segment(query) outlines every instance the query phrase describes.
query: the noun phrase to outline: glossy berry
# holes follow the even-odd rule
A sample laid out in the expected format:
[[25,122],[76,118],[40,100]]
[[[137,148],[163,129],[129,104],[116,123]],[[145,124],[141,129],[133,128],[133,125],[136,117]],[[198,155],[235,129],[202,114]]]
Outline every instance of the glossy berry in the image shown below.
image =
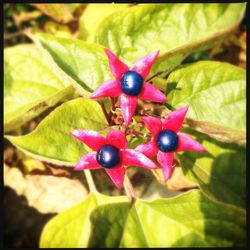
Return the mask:
[[160,151],[165,152],[171,152],[175,150],[177,148],[178,144],[178,137],[176,133],[170,130],[162,130],[157,137],[156,142],[158,147]]
[[97,151],[96,159],[99,164],[104,168],[113,168],[117,166],[120,162],[120,150],[112,145],[107,144],[103,146]]
[[134,71],[128,71],[122,76],[121,81],[121,86],[123,93],[128,94],[126,95],[136,96],[141,92],[143,85],[143,79],[141,75]]

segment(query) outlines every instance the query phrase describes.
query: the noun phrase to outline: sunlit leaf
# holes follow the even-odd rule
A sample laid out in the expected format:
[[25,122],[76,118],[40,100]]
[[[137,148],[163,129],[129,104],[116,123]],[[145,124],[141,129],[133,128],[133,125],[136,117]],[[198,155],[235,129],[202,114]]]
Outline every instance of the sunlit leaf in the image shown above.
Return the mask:
[[222,247],[241,247],[245,245],[246,235],[245,229],[246,225],[246,215],[244,210],[221,203],[214,202],[206,197],[199,191],[191,191],[173,198],[159,199],[152,201],[146,201],[138,200],[132,204],[127,202],[127,197],[109,197],[98,194],[92,194],[84,201],[78,205],[60,214],[51,220],[45,227],[40,240],[40,247],[69,247],[73,248],[86,247],[106,247],[111,248],[126,247],[214,247],[218,246]]
[[160,50],[160,55],[151,73],[153,73],[164,70],[168,70],[178,65],[186,56],[195,51],[200,51],[212,47],[232,31],[240,22],[243,16],[245,7],[245,3],[214,4],[198,4],[140,4],[118,12],[111,15],[104,20],[96,32],[95,41],[109,48],[127,63],[131,63],[141,57],[150,52]]
[[38,49],[33,45],[19,45],[4,50],[4,130],[7,132],[18,127],[39,114],[48,108],[54,105],[65,97],[73,94],[73,89],[70,84],[70,80],[66,78],[63,73],[49,60],[48,55]]
[[174,108],[178,108],[188,105],[190,107],[186,116],[192,120],[187,121],[192,127],[218,139],[233,142],[241,142],[245,140],[246,116],[246,71],[238,67],[226,63],[207,61],[202,61],[181,68],[171,73],[167,80],[167,95],[170,103]]
[[[79,21],[80,23],[80,31],[79,38],[84,40],[93,41],[96,30],[101,23],[102,23],[104,19],[113,13],[119,11],[128,7],[128,4],[114,4],[116,3],[111,4],[111,3],[107,4],[103,4],[97,3],[99,4],[88,4],[81,17]],[[94,18],[94,17],[98,17],[99,18]]]
[[125,202],[127,199],[127,197],[121,196],[111,197],[103,195],[99,193],[90,194],[87,199],[77,205],[53,218],[52,220],[48,222],[43,231],[40,240],[40,247],[45,248],[58,248],[56,247],[65,248],[72,248],[87,247],[89,236],[90,238],[91,231],[90,214],[97,206],[108,203],[108,204],[112,203]]
[[103,129],[108,126],[100,106],[97,102],[91,99],[78,98],[71,101],[64,103],[49,114],[37,127],[33,132],[23,136],[5,136],[9,140],[18,148],[29,155],[40,160],[56,164],[63,165],[74,166],[81,156],[89,150],[89,148],[68,133],[76,129],[90,129],[102,132]]
[[49,52],[55,61],[63,71],[73,78],[78,84],[74,86],[82,96],[89,96],[97,87],[105,81],[113,78],[109,68],[108,61],[107,57],[102,46],[97,44],[89,43],[85,42],[75,39],[56,37],[46,34],[37,33],[35,36],[32,36],[36,42],[37,38],[41,43],[44,48]]
[[176,197],[168,199],[159,199],[149,202],[139,200],[135,202],[133,206],[127,203],[104,205],[97,208],[91,215],[92,227],[92,232],[89,247],[104,247],[115,248],[122,247],[124,248],[135,247],[139,248],[146,247],[242,247],[246,245],[246,215],[244,210],[221,203],[217,203],[209,199],[199,191],[191,191]]

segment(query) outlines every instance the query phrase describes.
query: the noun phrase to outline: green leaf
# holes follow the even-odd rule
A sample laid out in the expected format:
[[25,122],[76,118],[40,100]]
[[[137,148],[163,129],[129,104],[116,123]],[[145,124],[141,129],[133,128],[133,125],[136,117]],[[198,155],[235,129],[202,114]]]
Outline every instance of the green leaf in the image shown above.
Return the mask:
[[138,248],[147,247],[240,247],[244,247],[246,243],[246,216],[245,211],[236,207],[229,205],[212,201],[205,196],[198,190],[191,191],[173,198],[165,199],[159,199],[149,202],[138,200],[132,206],[127,203],[102,205],[95,209],[91,215],[92,231],[89,247],[101,247],[116,248],[121,247],[125,248],[134,247]]
[[63,104],[50,113],[37,127],[33,132],[23,136],[6,136],[6,138],[18,148],[32,157],[40,160],[60,165],[70,166],[74,166],[81,156],[89,150],[89,148],[68,133],[76,129],[90,129],[102,132],[104,128],[108,126],[105,117],[99,104],[95,101],[91,99],[78,98],[71,101],[69,101]]
[[18,127],[29,120],[38,115],[49,107],[53,106],[62,99],[73,94],[73,89],[70,85],[70,80],[66,78],[53,62],[49,60],[48,56],[45,52],[38,50],[34,45],[18,45],[4,50],[4,130],[7,132]]
[[198,183],[203,191],[209,196],[220,201],[233,204],[237,206],[244,207],[246,206],[246,149],[236,144],[230,143],[220,142],[207,136],[207,135],[189,130],[184,131],[193,135],[206,149],[207,153],[199,153],[192,151],[186,151],[182,154],[178,154],[184,174],[192,181]]
[[167,80],[167,88],[172,86],[172,89],[168,95],[169,103],[175,108],[179,108],[189,104],[190,108],[186,116],[192,120],[186,121],[194,128],[218,139],[233,142],[241,142],[245,140],[246,114],[246,71],[238,67],[226,63],[207,61],[202,61],[181,68],[171,73]]
[[[79,39],[86,39],[86,37],[88,41],[94,41],[94,36],[96,31],[98,27],[103,21],[103,20],[111,14],[120,10],[124,9],[128,7],[128,4],[114,4],[116,3],[108,4],[103,4],[97,3],[99,4],[88,4],[81,17],[79,21],[80,29]],[[99,17],[97,18],[92,18],[94,17]]]
[[138,200],[133,204],[127,202],[127,197],[122,196],[110,197],[102,195],[98,193],[89,195],[88,198],[79,204],[60,214],[47,223],[42,233],[40,240],[40,247],[53,248],[61,247],[65,248],[96,247],[188,247],[213,247],[217,246],[224,247],[241,247],[245,245],[246,231],[245,233],[246,221],[246,216],[245,211],[236,207],[229,205],[212,201],[197,190],[189,192],[173,198],[163,199],[158,199],[150,202]]
[[107,17],[98,28],[95,38],[95,41],[109,48],[124,61],[129,64],[148,53],[155,51],[160,50],[160,55],[153,68],[152,73],[164,70],[168,70],[180,64],[183,59],[192,52],[204,50],[213,46],[227,36],[240,22],[244,14],[245,7],[245,3],[215,4],[198,4],[140,4],[115,13]]
[[62,70],[74,79],[78,84],[74,86],[80,94],[84,96],[88,96],[100,85],[105,81],[113,78],[109,69],[108,60],[103,47],[97,44],[89,43],[74,39],[58,37],[55,37],[51,35],[37,33],[35,36],[31,35],[31,39],[32,38],[36,41],[40,41],[43,47],[50,53],[54,60]]
[[89,236],[90,238],[91,228],[90,215],[93,210],[98,206],[102,204],[123,202],[127,200],[127,197],[123,196],[119,196],[113,197],[106,196],[99,193],[90,194],[87,199],[77,205],[53,218],[53,219],[48,222],[43,230],[40,240],[40,244],[39,244],[41,248],[74,248],[87,247]]

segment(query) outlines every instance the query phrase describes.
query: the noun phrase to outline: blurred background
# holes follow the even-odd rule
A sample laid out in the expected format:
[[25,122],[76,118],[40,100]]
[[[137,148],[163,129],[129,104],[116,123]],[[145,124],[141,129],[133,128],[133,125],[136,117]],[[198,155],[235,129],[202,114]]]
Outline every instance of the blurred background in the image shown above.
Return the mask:
[[[25,155],[12,146],[6,139],[4,145],[4,247],[38,247],[41,231],[46,222],[58,213],[76,204],[88,194],[88,190],[84,174],[79,174],[68,168],[59,167],[36,160]],[[27,30],[43,32],[53,35],[85,40],[87,35],[86,25],[95,27],[98,23],[98,15],[93,18],[88,17],[88,9],[91,4],[17,4],[5,3],[4,8],[4,48],[32,42],[25,34]],[[129,169],[129,175],[137,195],[146,199],[154,197],[169,197],[189,189],[198,188],[195,184],[188,181],[184,178],[180,169],[177,164],[173,176],[167,184],[159,183],[154,176],[159,177],[157,172],[153,173],[140,169]],[[190,55],[183,63],[212,59],[230,63],[246,69],[246,15],[239,27],[225,40],[215,48]],[[104,194],[117,195],[123,194],[123,190],[117,190],[103,171],[92,172],[98,189]],[[37,125],[51,110],[47,111],[11,133],[16,135],[25,134],[33,130]],[[98,4],[98,11],[104,9],[112,4]],[[153,113],[157,111],[157,107],[153,107]],[[149,103],[147,109],[152,110]]]

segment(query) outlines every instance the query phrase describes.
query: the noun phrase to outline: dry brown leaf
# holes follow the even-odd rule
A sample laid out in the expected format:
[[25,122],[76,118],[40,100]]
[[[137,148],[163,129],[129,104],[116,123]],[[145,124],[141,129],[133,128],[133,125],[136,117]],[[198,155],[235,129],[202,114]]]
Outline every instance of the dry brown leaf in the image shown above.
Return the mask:
[[63,211],[73,206],[78,203],[86,197],[88,193],[86,189],[79,180],[70,179],[65,177],[52,176],[46,175],[29,175],[31,174],[24,175],[18,168],[14,167],[10,167],[4,164],[4,185],[10,187],[15,190],[18,195],[23,195],[27,198],[29,206],[32,206],[42,213],[58,213]]
[[168,180],[167,182],[164,182],[162,170],[161,168],[158,168],[154,170],[152,170],[153,173],[159,182],[167,188],[167,189],[175,191],[183,191],[191,189],[199,188],[199,186],[197,184],[190,181],[184,176],[182,169],[175,160],[174,165],[175,165],[171,176]]
[[42,4],[39,3],[35,4],[31,4],[45,14],[49,16],[55,20],[62,23],[67,23],[73,20],[73,17],[67,5],[65,4]]
[[21,27],[19,26],[24,22],[32,20],[37,18],[43,14],[39,11],[33,11],[31,12],[22,12],[18,14],[17,13],[13,13],[13,15],[14,21],[17,27]]

